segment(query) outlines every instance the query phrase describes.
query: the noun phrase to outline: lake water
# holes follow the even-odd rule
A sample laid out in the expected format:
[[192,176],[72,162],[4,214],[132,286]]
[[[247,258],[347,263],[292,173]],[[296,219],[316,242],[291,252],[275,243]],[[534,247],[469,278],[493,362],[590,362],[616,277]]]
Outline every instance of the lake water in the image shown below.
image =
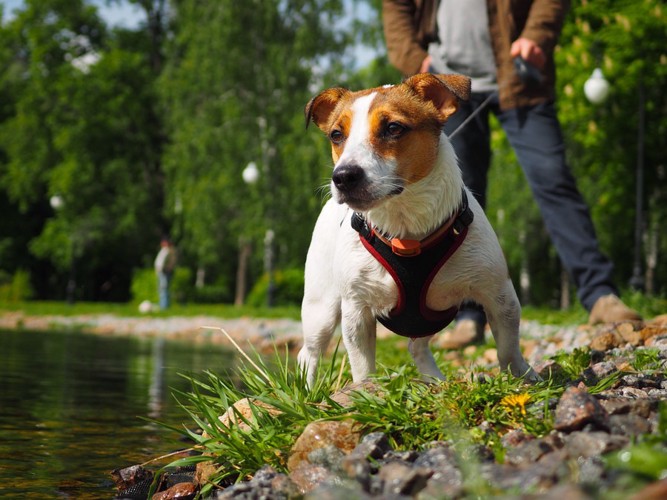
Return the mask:
[[61,332],[0,331],[0,498],[41,499],[63,498],[110,499],[116,492],[109,474],[110,470],[144,462],[183,447],[178,434],[141,419],[147,417],[171,424],[192,426],[192,422],[172,396],[172,388],[188,391],[191,385],[178,374],[200,374],[204,369],[223,374],[234,361],[231,352],[208,345],[196,346],[157,339],[110,337]]

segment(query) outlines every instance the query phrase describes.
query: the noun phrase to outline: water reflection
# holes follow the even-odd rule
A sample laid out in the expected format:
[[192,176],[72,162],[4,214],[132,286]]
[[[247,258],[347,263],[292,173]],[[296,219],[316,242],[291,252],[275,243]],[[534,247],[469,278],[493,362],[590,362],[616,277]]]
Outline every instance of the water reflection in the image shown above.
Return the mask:
[[0,331],[0,498],[110,498],[114,492],[107,472],[115,468],[141,462],[179,447],[178,436],[140,418],[147,416],[173,424],[190,423],[171,395],[171,389],[188,390],[190,386],[178,373],[199,373],[205,369],[223,373],[232,361],[230,352],[211,346],[195,346],[156,339],[117,338],[68,333],[57,333]]

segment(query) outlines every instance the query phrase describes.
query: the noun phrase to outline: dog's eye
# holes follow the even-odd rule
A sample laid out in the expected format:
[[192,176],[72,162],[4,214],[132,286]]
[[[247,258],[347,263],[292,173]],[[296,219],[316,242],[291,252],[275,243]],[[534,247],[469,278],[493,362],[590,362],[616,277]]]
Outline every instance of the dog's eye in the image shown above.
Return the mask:
[[396,138],[401,136],[405,131],[406,127],[401,124],[397,122],[389,122],[386,127],[386,133],[388,137]]
[[341,144],[344,140],[345,138],[343,133],[339,130],[334,130],[330,132],[329,137],[331,142],[335,144]]

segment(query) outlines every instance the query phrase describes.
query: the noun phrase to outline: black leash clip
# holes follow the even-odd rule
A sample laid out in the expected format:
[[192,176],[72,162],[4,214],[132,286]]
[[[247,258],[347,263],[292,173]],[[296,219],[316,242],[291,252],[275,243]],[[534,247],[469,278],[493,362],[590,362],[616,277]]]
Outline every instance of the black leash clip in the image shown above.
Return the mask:
[[513,59],[516,72],[524,84],[531,86],[534,85],[538,85],[542,83],[544,78],[541,72],[534,66],[521,57],[519,56]]

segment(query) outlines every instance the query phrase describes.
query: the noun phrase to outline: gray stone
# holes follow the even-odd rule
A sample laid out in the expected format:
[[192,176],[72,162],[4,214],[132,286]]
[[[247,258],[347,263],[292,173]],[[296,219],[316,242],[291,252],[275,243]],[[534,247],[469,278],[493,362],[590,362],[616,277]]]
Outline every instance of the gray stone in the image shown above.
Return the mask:
[[[325,482],[304,496],[304,500],[362,500],[371,499],[372,497],[358,486],[351,482]],[[266,497],[269,499],[272,497]]]
[[423,489],[426,485],[429,478],[433,475],[433,471],[424,467],[414,467],[403,464],[399,462],[390,462],[380,469],[378,476],[383,484],[383,498],[398,495],[413,496]]
[[505,458],[506,462],[513,465],[521,465],[538,461],[541,457],[553,451],[562,447],[563,443],[559,435],[554,433],[539,439],[527,440],[515,447],[508,449]]
[[605,453],[619,449],[629,443],[628,438],[624,436],[612,435],[605,432],[575,432],[564,436],[565,449],[569,457],[573,458],[598,456]]
[[646,417],[644,417],[632,413],[628,414],[611,415],[610,419],[610,430],[613,434],[632,437],[651,432],[651,428],[650,424]]
[[608,419],[609,417],[606,411],[597,400],[596,398],[583,389],[576,387],[569,387],[561,397],[555,412],[554,428],[560,431],[569,432],[581,429],[589,424],[601,429],[609,429]]

